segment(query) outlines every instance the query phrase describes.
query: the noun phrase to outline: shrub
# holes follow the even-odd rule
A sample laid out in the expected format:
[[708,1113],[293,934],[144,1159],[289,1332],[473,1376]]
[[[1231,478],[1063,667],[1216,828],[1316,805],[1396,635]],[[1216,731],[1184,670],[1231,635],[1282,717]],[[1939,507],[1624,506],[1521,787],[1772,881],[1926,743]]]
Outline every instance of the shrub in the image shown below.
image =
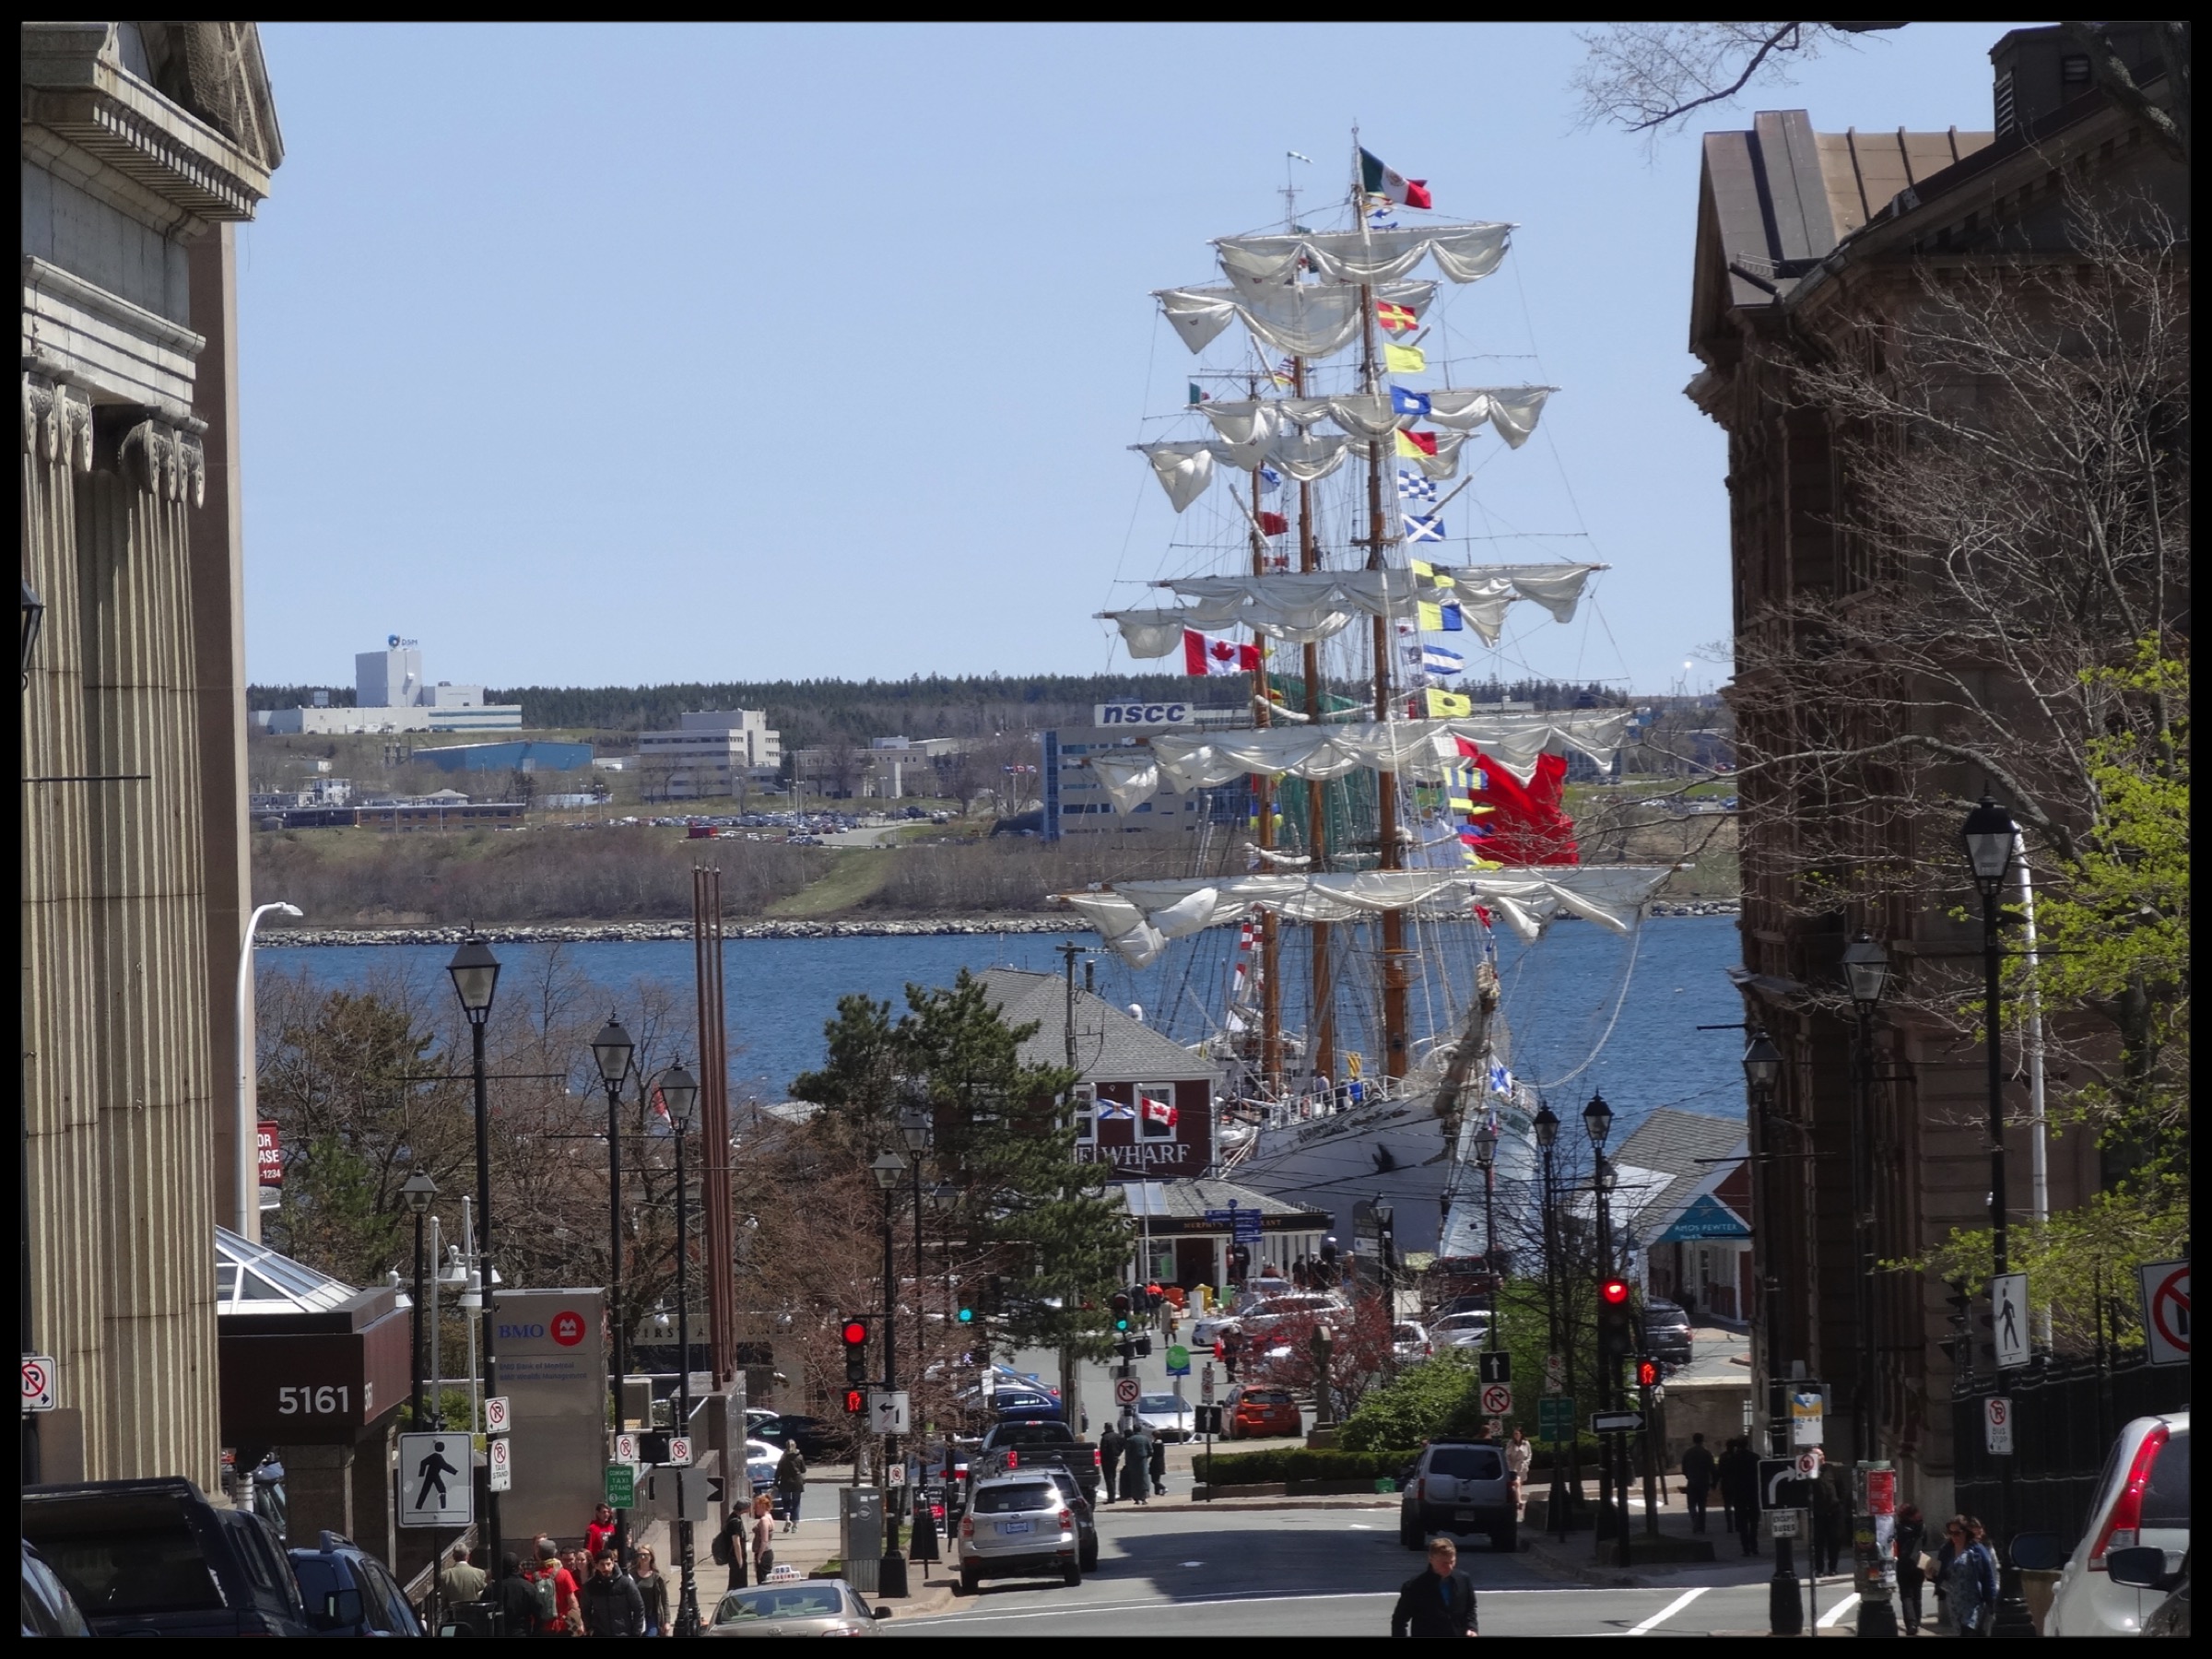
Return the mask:
[[1395,1477],[1418,1454],[1411,1451],[1283,1448],[1197,1458],[1195,1467],[1198,1477],[1209,1484],[1234,1485],[1310,1480],[1365,1480],[1379,1477]]
[[1387,1447],[1416,1446],[1441,1434],[1473,1432],[1481,1423],[1478,1376],[1474,1349],[1448,1348],[1430,1359],[1405,1370],[1396,1379],[1366,1395],[1347,1419],[1338,1439],[1347,1452],[1367,1452]]

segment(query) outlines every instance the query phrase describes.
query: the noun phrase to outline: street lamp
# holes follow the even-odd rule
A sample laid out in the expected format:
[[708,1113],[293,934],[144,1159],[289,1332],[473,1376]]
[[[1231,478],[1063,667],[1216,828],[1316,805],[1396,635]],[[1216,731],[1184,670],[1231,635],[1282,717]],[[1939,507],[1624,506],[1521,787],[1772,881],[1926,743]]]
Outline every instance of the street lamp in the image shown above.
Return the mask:
[[[1867,1477],[1877,1455],[1874,1420],[1877,1408],[1876,1369],[1880,1352],[1876,1322],[1879,1315],[1873,1288],[1876,1262],[1873,1096],[1874,1055],[1872,1017],[1888,982],[1889,960],[1882,947],[1863,930],[1842,951],[1842,970],[1857,1018],[1856,1068],[1853,1143],[1853,1226],[1857,1256],[1854,1296],[1859,1342],[1853,1403],[1858,1481],[1854,1500],[1863,1501]],[[1856,1626],[1860,1637],[1894,1637],[1900,1634],[1889,1579],[1874,1539],[1874,1522],[1869,1514],[1853,1526],[1860,1598]]]
[[243,931],[236,985],[234,1032],[237,1060],[234,1110],[237,1147],[235,1166],[236,1194],[236,1231],[250,1241],[259,1241],[259,1170],[257,1113],[253,1109],[254,1034],[249,1011],[252,990],[254,935],[263,917],[274,912],[299,920],[304,912],[288,902],[274,901],[254,908]]
[[[621,1297],[623,1254],[621,1143],[619,1112],[622,1087],[630,1071],[635,1044],[611,1011],[609,1019],[590,1043],[606,1097],[609,1181],[609,1218],[608,1316],[613,1338],[609,1357],[613,1430],[618,1434],[625,1427],[622,1381],[628,1371],[627,1329]],[[614,1543],[618,1560],[627,1559],[627,1511],[616,1510]]]
[[[1609,1130],[1612,1115],[1601,1095],[1594,1094],[1583,1115],[1594,1147],[1592,1184],[1596,1210],[1601,1282],[1614,1277],[1610,1199],[1618,1184],[1618,1171],[1602,1150],[1603,1137]],[[1618,1433],[1602,1437],[1600,1465],[1600,1536],[1605,1516],[1613,1515],[1618,1539],[1617,1565],[1629,1566],[1628,1471],[1626,1440]],[[1626,1403],[1618,1357],[1601,1353],[1598,1384],[1605,1406],[1618,1410]]]
[[[925,1197],[922,1181],[924,1156],[933,1140],[933,1119],[924,1096],[916,1093],[900,1112],[900,1133],[911,1154],[913,1242],[916,1294],[915,1340],[917,1378],[927,1373],[926,1324],[920,1315],[924,1243],[924,1218]],[[909,1496],[912,1512],[908,1553],[910,1560],[933,1561],[940,1559],[934,1521],[926,1508],[922,1483],[917,1482]]]
[[419,1430],[425,1424],[424,1388],[424,1302],[426,1292],[425,1224],[438,1189],[429,1173],[418,1167],[400,1189],[399,1195],[406,1209],[413,1216],[415,1233],[412,1315],[410,1427]]
[[[676,1221],[678,1376],[677,1432],[689,1435],[691,1353],[688,1336],[687,1182],[684,1145],[696,1128],[699,1083],[679,1061],[662,1073],[656,1088],[667,1111],[675,1147],[677,1183]],[[692,1525],[686,1510],[686,1481],[680,1470],[677,1479],[677,1531],[681,1577],[676,1636],[695,1637],[700,1632],[695,1578],[696,1559]]]
[[[1988,1202],[1993,1240],[1993,1277],[2003,1277],[2008,1271],[2008,1233],[2006,1213],[2006,1168],[2002,1097],[2001,1019],[2001,957],[1999,946],[1999,898],[2012,862],[2018,829],[2008,811],[1986,794],[1966,818],[1960,832],[1969,866],[1983,900],[1983,926],[1987,1112],[1992,1162]],[[2006,1531],[2015,1524],[2012,1457],[2005,1456],[2002,1465],[2002,1512],[1998,1530],[2001,1571],[1999,1595],[1992,1633],[2000,1636],[2033,1634]]]
[[[897,1298],[893,1232],[893,1198],[908,1170],[908,1160],[895,1150],[887,1150],[872,1160],[870,1171],[884,1195],[882,1236],[884,1288],[882,1389],[887,1397],[896,1394],[895,1312]],[[896,1434],[886,1434],[882,1453],[885,1540],[879,1567],[878,1597],[905,1597],[908,1594],[906,1560],[900,1549],[897,1516],[889,1500],[892,1465],[900,1454]]]
[[[488,1291],[482,1297],[482,1335],[485,1397],[498,1395],[495,1297],[488,1288],[498,1282],[493,1270],[486,1032],[501,966],[481,937],[471,935],[458,948],[446,968],[471,1029],[473,1090],[477,1162],[477,1255]],[[497,1563],[502,1557],[499,1493],[488,1494],[486,1537],[487,1559]]]
[[[1554,1153],[1561,1121],[1546,1101],[1541,1100],[1532,1126],[1541,1157],[1542,1197],[1547,1328],[1550,1353],[1561,1355],[1565,1368],[1563,1380],[1571,1398],[1573,1387],[1572,1341],[1563,1340],[1559,1299],[1560,1281],[1561,1227],[1557,1211]],[[1570,1436],[1563,1457],[1561,1444],[1555,1440],[1551,1444],[1552,1474],[1549,1504],[1556,1535],[1563,1542],[1567,1535],[1565,1465],[1577,1456],[1574,1437]],[[1579,1461],[1575,1481],[1579,1495]]]
[[[1774,1165],[1777,1153],[1773,1103],[1783,1065],[1783,1054],[1763,1029],[1753,1025],[1741,1063],[1759,1124],[1759,1206],[1755,1230],[1764,1251],[1766,1272],[1761,1285],[1768,1326],[1768,1376],[1771,1383],[1781,1381],[1785,1370],[1785,1308],[1780,1289],[1779,1245],[1782,1232],[1774,1194]],[[1803,1614],[1794,1571],[1793,1540],[1786,1535],[1774,1538],[1775,1564],[1770,1582],[1770,1630],[1773,1636],[1796,1636],[1803,1632]],[[1771,1426],[1771,1452],[1779,1456],[1789,1450],[1779,1421]]]
[[1498,1346],[1498,1290],[1499,1272],[1495,1248],[1494,1212],[1494,1159],[1499,1135],[1494,1124],[1487,1122],[1471,1136],[1475,1157],[1483,1172],[1485,1187],[1485,1269],[1490,1279],[1490,1317],[1485,1346],[1494,1351]]
[[1594,1092],[1583,1113],[1586,1132],[1594,1148],[1602,1152],[1610,1133],[1614,1118],[1613,1112],[1600,1092]]

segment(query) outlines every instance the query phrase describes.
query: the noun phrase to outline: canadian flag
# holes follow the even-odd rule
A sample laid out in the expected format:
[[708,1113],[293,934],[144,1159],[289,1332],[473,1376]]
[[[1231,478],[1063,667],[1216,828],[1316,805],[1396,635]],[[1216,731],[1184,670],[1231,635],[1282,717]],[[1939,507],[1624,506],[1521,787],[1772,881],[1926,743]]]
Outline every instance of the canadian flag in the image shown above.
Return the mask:
[[1178,1108],[1171,1101],[1142,1096],[1141,1102],[1141,1114],[1144,1122],[1159,1125],[1171,1131],[1177,1124],[1179,1117]]
[[1258,672],[1261,667],[1261,652],[1258,644],[1240,644],[1226,637],[1185,629],[1183,641],[1186,673],[1191,676],[1228,676]]

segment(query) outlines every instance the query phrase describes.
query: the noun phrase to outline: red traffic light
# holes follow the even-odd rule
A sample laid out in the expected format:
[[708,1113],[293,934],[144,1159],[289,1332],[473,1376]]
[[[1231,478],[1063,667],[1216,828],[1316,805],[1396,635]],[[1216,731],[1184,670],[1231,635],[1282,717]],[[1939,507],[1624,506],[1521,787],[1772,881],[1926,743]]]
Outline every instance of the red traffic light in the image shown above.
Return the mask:
[[849,1415],[859,1415],[865,1413],[866,1404],[865,1391],[857,1388],[848,1388],[844,1393],[844,1409]]
[[1645,1359],[1638,1362],[1637,1372],[1637,1382],[1641,1387],[1650,1387],[1657,1385],[1660,1380],[1659,1367],[1655,1361]]
[[865,1346],[869,1337],[869,1324],[864,1320],[849,1319],[842,1324],[842,1342],[849,1347]]
[[1622,1306],[1629,1300],[1630,1286],[1624,1279],[1614,1277],[1602,1281],[1599,1288],[1599,1296],[1602,1302],[1609,1306]]

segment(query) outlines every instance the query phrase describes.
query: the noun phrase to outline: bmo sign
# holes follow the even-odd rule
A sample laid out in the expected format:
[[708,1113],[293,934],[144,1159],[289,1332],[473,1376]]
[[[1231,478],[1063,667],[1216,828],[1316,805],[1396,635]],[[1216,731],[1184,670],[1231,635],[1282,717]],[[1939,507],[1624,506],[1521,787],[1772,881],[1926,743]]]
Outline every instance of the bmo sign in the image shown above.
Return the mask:
[[575,1529],[577,1514],[588,1515],[603,1493],[607,1391],[604,1295],[599,1288],[503,1290],[497,1297],[495,1327],[499,1393],[510,1397],[512,1423],[512,1486],[501,1497],[501,1532],[508,1537],[527,1537],[542,1532],[561,1535]]
[[1127,701],[1094,705],[1094,725],[1100,727],[1169,727],[1193,724],[1192,705],[1182,701]]

